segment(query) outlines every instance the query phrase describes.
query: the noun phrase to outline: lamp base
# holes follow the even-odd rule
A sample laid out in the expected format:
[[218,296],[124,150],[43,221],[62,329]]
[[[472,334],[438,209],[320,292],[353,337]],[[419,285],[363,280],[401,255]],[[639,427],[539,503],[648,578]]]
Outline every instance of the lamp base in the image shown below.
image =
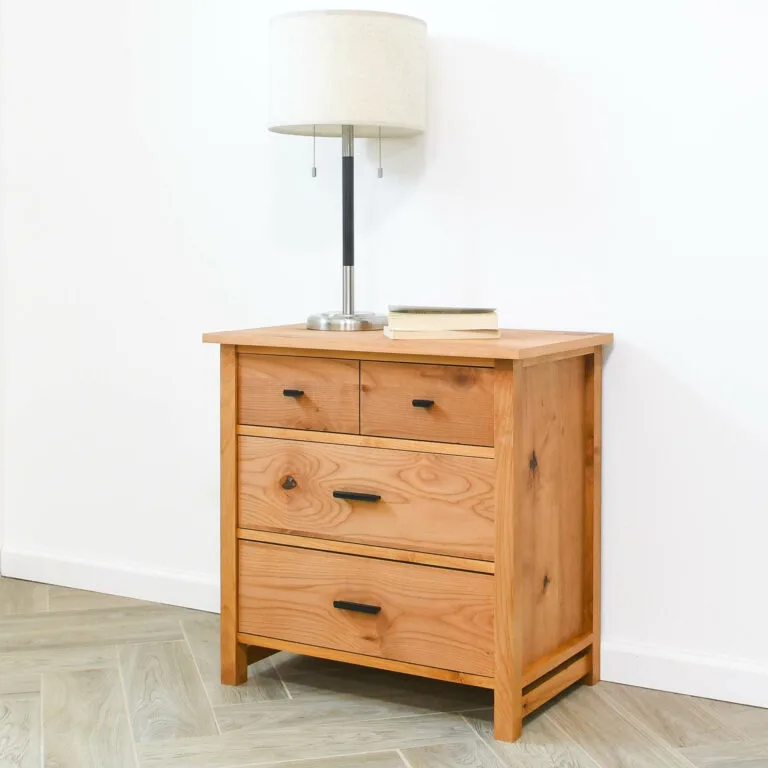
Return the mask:
[[381,330],[386,324],[386,318],[382,315],[378,315],[371,313],[356,313],[346,315],[340,312],[327,312],[310,315],[307,321],[307,329],[323,331],[354,331]]

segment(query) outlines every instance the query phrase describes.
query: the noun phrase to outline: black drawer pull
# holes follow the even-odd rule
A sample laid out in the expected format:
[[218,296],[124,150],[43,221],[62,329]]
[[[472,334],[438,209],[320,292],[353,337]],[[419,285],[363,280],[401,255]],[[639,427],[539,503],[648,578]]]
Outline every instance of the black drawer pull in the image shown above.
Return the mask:
[[427,409],[432,407],[434,404],[434,400],[424,399],[413,399],[411,404],[415,407],[423,408]]
[[381,495],[354,492],[338,490],[334,490],[332,494],[334,498],[353,501],[376,502],[381,501]]
[[304,391],[296,389],[283,389],[283,395],[287,397],[298,398],[304,396]]
[[353,602],[338,600],[333,600],[333,607],[339,609],[353,611],[373,615],[377,615],[381,610],[380,606],[371,605]]

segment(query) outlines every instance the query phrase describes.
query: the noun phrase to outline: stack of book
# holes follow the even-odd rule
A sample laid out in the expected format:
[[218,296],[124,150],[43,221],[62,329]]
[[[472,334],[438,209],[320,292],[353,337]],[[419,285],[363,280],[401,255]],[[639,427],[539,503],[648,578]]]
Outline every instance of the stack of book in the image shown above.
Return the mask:
[[391,339],[491,339],[500,337],[496,309],[480,308],[431,307],[418,306],[389,306],[388,326],[384,328],[384,334]]

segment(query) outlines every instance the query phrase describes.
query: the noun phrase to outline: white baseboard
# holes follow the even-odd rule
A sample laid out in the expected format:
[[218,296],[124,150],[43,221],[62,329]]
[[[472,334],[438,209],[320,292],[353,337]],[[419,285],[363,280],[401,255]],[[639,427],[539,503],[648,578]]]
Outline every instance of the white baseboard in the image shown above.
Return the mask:
[[681,652],[670,648],[604,640],[602,645],[601,678],[608,681],[761,707],[768,707],[768,666],[746,660]]
[[138,564],[113,562],[108,563],[57,556],[47,553],[10,550],[7,546],[2,553],[2,572],[4,576],[111,594],[219,613],[219,581],[204,574],[147,568]]

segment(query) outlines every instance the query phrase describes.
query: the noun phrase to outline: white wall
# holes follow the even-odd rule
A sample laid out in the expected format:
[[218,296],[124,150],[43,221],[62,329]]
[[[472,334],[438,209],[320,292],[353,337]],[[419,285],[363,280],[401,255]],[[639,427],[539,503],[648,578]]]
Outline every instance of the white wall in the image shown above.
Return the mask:
[[[618,340],[606,364],[604,420],[604,676],[614,679],[768,705],[767,515],[768,411],[764,357],[768,184],[768,6],[758,0],[649,0],[643,3],[498,0],[368,3],[354,4],[408,12],[428,19],[431,35],[430,131],[422,140],[385,145],[385,179],[375,180],[374,147],[358,143],[359,304],[378,309],[395,302],[497,304],[506,326],[613,330]],[[272,12],[315,5],[233,0],[0,0],[3,25],[0,68],[5,253],[7,512],[3,566],[9,574],[215,608],[217,573],[217,349],[199,343],[203,330],[293,322],[337,303],[340,226],[339,146],[320,143],[318,180],[310,179],[310,142],[265,132],[265,21]]]

